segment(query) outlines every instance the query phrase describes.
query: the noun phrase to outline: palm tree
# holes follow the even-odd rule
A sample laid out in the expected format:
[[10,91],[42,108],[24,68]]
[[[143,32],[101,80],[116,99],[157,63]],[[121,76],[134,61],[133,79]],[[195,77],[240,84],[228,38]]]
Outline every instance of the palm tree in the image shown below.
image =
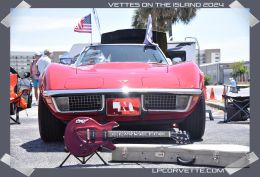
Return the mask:
[[241,81],[245,81],[245,77],[244,74],[248,72],[247,68],[245,66],[243,61],[237,61],[239,62],[235,62],[230,65],[230,66],[232,70],[232,74],[231,72],[232,78],[233,76],[236,80]]
[[167,32],[165,31],[169,31],[169,36],[172,36],[172,24],[180,21],[184,23],[184,24],[188,24],[191,20],[193,18],[196,16],[197,9],[195,8],[138,8],[135,12],[134,16],[133,17],[132,26],[137,29],[144,28],[146,28],[147,18],[150,13],[153,19],[152,24],[153,22],[153,30]]

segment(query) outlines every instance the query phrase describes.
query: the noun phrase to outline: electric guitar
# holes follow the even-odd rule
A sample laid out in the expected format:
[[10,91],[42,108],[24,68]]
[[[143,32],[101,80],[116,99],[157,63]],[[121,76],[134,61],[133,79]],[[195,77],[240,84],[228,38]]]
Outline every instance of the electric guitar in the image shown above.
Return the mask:
[[186,144],[190,143],[189,136],[185,131],[175,131],[174,129],[171,131],[115,131],[111,129],[119,126],[118,122],[112,121],[102,125],[97,122],[91,118],[85,117],[79,117],[81,118],[76,118],[69,122],[66,128],[64,138],[65,145],[70,153],[77,157],[85,157],[95,153],[98,149],[103,147],[110,150],[114,150],[116,148],[112,142],[112,139],[119,138],[166,138],[164,137],[172,138],[176,144]]

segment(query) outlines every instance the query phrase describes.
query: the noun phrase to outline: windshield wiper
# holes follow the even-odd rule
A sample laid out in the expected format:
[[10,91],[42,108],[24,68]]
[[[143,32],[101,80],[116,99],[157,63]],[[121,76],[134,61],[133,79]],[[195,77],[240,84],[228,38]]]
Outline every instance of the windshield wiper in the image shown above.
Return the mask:
[[95,65],[97,63],[90,63],[86,64],[82,64],[77,66],[86,66],[91,65]]
[[161,63],[164,61],[160,60],[158,61],[149,61],[146,63],[151,64],[163,64],[165,63]]

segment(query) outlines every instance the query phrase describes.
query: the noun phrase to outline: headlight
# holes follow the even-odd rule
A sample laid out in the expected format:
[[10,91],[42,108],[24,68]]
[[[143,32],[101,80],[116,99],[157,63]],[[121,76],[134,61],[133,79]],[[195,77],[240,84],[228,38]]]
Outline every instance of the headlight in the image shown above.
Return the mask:
[[182,110],[186,109],[187,106],[189,101],[190,96],[184,95],[176,95],[176,109],[178,110]]
[[67,97],[56,97],[54,98],[57,106],[60,111],[69,111],[69,98]]

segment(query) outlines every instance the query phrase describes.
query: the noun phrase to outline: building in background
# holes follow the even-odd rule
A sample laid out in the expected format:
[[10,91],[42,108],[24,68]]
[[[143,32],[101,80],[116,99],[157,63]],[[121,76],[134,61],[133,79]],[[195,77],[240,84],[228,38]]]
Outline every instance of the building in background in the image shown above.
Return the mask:
[[[23,52],[15,51],[10,53],[10,66],[14,68],[20,75],[23,75],[24,72],[30,72],[30,65],[33,59],[34,53],[36,52]],[[59,62],[59,56],[65,53],[65,51],[53,51],[53,53],[52,62],[57,63]]]
[[[201,63],[200,61],[201,64],[212,63],[217,63],[221,61],[221,50],[219,49],[203,49],[205,50],[200,50],[200,59]],[[198,57],[198,51],[197,53],[197,59]]]
[[35,52],[11,52],[10,55],[10,66],[14,68],[19,74],[23,74],[25,72],[29,72],[30,70],[30,65],[33,59],[34,53]]
[[60,61],[60,56],[61,56],[65,53],[67,52],[65,51],[53,51],[52,62],[55,63],[59,63]]
[[[229,78],[233,76],[231,75],[233,70],[232,71],[231,64],[233,63],[211,63],[209,64],[202,64],[200,67],[200,68],[204,73],[205,75],[210,77],[210,84],[229,84]],[[244,81],[249,81],[250,79],[250,62],[245,60],[244,65],[245,66],[247,71],[244,75]],[[239,83],[239,80],[238,81]]]

